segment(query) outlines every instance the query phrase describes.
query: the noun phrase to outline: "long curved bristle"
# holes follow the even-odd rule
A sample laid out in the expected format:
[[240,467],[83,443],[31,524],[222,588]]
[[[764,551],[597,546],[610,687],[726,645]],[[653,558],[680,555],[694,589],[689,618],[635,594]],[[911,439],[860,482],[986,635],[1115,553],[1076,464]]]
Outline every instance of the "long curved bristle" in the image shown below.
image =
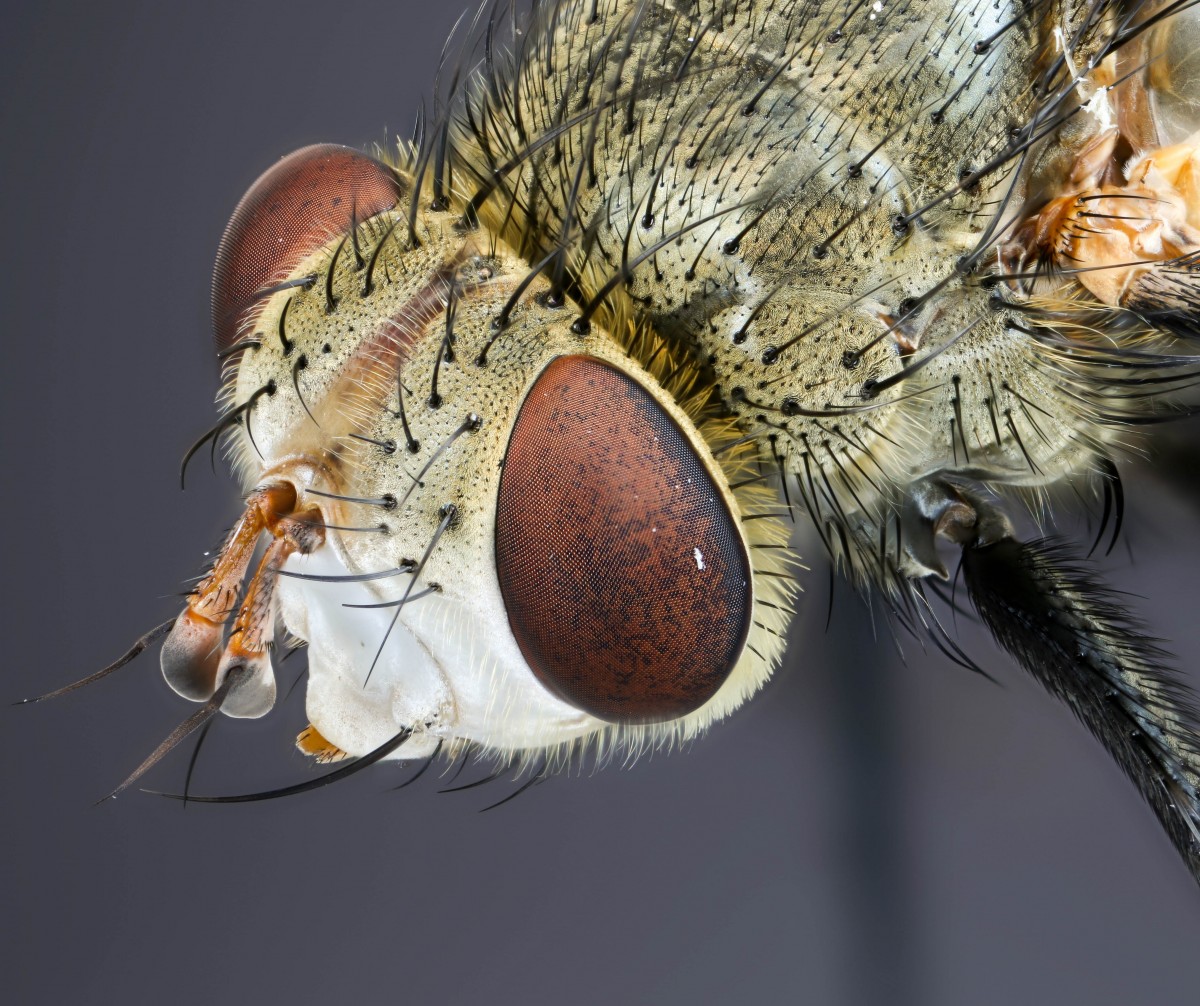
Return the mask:
[[322,776],[278,789],[253,793],[219,796],[203,796],[178,794],[156,791],[144,791],[152,794],[183,802],[217,804],[257,802],[302,794],[345,779],[383,759],[396,750],[412,736],[412,729],[405,728],[372,751]]

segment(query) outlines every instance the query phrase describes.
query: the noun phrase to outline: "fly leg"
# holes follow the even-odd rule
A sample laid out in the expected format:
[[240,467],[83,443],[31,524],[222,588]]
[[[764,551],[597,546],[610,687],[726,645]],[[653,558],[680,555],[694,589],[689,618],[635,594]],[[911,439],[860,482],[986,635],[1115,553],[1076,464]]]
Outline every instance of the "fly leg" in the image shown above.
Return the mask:
[[[1085,559],[1078,558],[1065,542],[1048,539],[1019,542],[1006,515],[977,485],[937,475],[912,486],[905,510],[909,553],[937,560],[934,538],[946,538],[962,547],[964,580],[973,605],[998,642],[1050,692],[1064,702],[1108,750],[1154,810],[1196,880],[1200,882],[1200,724],[1183,683],[1166,656]],[[924,544],[914,542],[923,527]]]

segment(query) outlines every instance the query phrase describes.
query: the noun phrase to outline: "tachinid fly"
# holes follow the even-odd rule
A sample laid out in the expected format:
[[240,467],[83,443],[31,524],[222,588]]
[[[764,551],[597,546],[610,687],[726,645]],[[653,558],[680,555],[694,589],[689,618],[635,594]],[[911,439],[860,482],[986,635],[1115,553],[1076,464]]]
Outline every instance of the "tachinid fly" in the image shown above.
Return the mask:
[[1200,743],[1188,693],[1165,657],[1087,561],[1088,546],[1036,531],[1056,486],[1103,513],[1097,546],[1111,548],[1122,515],[1121,463],[1154,426],[1194,412],[1200,328],[1200,13],[1194,3],[563,1],[514,14],[486,5],[450,47],[432,104],[412,141],[373,155],[330,144],[305,147],[273,165],[238,204],[220,247],[213,282],[213,329],[225,376],[219,419],[185,457],[227,446],[247,495],[245,511],[179,617],[146,635],[133,653],[162,638],[162,671],[174,691],[202,704],[121,788],[214,714],[262,717],[277,699],[272,653],[281,639],[308,646],[307,728],[299,748],[337,768],[297,786],[233,799],[275,797],[335,780],[381,759],[434,759],[475,751],[534,782],[585,754],[628,756],[693,737],[754,695],[778,663],[806,571],[788,545],[790,520],[809,521],[840,572],[886,605],[894,631],[925,637],[975,670],[943,615],[967,600],[997,639],[1107,746],[1159,817],[1195,877],[1200,877]]

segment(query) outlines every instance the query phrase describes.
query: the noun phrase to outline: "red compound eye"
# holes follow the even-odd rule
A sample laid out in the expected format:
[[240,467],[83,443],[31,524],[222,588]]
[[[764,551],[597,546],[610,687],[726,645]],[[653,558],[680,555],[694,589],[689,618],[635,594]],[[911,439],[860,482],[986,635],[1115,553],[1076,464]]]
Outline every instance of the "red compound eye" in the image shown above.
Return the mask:
[[349,232],[350,227],[398,204],[404,188],[398,176],[386,165],[353,149],[331,144],[304,147],[279,161],[256,181],[237,206],[221,240],[214,270],[212,301],[214,333],[219,351],[234,343],[246,309],[252,306],[265,289],[286,279],[297,264],[336,234]]
[[546,687],[576,707],[609,721],[640,722],[675,718],[698,708],[713,695],[731,672],[747,637],[751,614],[751,570],[737,524],[703,462],[674,421],[639,384],[605,363],[582,355],[556,358],[539,377],[522,406],[511,437],[500,482],[496,529],[496,556],[499,581],[512,630],[528,664]]

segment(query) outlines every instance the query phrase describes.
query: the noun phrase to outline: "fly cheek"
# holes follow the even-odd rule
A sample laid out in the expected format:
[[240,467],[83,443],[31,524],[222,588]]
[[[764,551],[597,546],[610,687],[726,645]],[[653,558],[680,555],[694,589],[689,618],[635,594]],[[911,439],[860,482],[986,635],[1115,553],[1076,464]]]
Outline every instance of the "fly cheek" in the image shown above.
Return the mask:
[[752,614],[751,566],[738,523],[703,460],[676,422],[638,382],[608,364],[585,355],[555,358],[534,383],[515,421],[500,480],[495,534],[498,580],[512,631],[527,663],[544,686],[573,706],[607,721],[636,723],[674,719],[694,711],[713,697],[732,671],[746,642]]
[[327,143],[302,148],[282,159],[258,178],[237,206],[221,240],[214,270],[212,297],[213,328],[218,351],[226,350],[236,341],[252,311],[272,285],[288,280],[297,265],[337,234],[397,205],[405,191],[400,177],[386,164],[350,148]]

